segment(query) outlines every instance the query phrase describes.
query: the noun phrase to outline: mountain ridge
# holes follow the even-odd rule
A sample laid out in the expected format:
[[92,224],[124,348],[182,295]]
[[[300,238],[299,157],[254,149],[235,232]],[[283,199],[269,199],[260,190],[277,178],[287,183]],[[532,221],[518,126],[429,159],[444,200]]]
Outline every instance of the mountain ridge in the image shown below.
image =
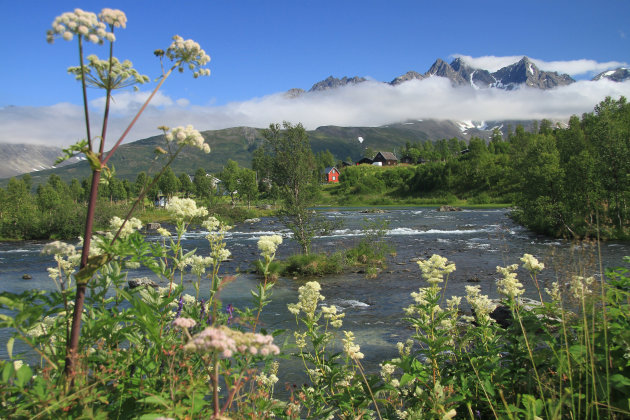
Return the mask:
[[[447,78],[453,86],[470,86],[476,89],[497,88],[495,89],[514,90],[524,87],[535,88],[545,90],[567,85],[577,82],[571,76],[553,71],[540,70],[530,58],[524,56],[518,61],[494,72],[470,66],[461,57],[457,57],[450,63],[438,58],[424,74],[411,70],[404,74],[396,77],[389,82],[379,82],[395,86],[413,80],[423,80],[434,76]],[[355,85],[368,81],[369,79],[357,76],[337,78],[331,75],[325,79],[316,83],[307,91],[295,88],[288,91],[286,96],[295,97],[309,93]],[[630,79],[630,70],[622,67],[617,69],[605,71],[592,78],[592,82],[605,78],[613,81],[620,82]]]
[[[408,142],[412,143],[445,139],[456,138],[466,141],[475,136],[488,140],[496,127],[504,136],[518,125],[523,125],[526,130],[530,130],[536,125],[534,120],[488,121],[463,121],[427,119],[423,120],[412,120],[375,127],[345,127],[328,125],[307,131],[314,153],[328,150],[338,159],[349,158],[356,162],[363,157],[367,149],[388,151],[399,150]],[[249,167],[254,150],[263,143],[262,129],[247,127],[234,127],[229,129],[203,131],[202,134],[211,148],[211,154],[200,153],[192,148],[183,148],[178,158],[173,162],[172,169],[177,174],[184,172],[192,175],[200,167],[212,173],[220,171],[229,159],[237,161],[239,165]],[[117,176],[133,181],[140,171],[148,171],[154,163],[154,151],[157,146],[164,147],[162,136],[158,135],[123,144],[110,161],[110,166],[115,167]],[[68,182],[73,178],[82,179],[91,175],[88,163],[80,158],[65,166],[53,168],[52,163],[60,153],[51,157],[51,167],[35,172],[30,171],[31,166],[24,166],[24,172],[17,172],[0,179],[0,186],[5,187],[10,176],[17,176],[30,172],[34,185],[46,182],[51,173],[55,173]],[[3,155],[0,147],[0,160],[6,162],[9,157]]]

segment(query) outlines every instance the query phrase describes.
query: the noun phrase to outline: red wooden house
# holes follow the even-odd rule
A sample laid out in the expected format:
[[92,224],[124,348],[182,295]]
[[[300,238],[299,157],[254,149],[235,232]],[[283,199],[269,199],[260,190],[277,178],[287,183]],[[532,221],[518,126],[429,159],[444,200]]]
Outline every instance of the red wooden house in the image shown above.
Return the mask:
[[332,183],[336,183],[339,182],[339,176],[340,174],[336,167],[328,167],[324,169],[322,173],[324,177],[324,182]]

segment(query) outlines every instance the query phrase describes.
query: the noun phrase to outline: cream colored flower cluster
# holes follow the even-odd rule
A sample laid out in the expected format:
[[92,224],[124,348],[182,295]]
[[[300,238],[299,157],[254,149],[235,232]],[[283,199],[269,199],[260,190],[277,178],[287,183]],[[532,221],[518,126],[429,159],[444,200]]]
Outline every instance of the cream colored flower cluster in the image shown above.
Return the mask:
[[480,286],[465,286],[466,294],[467,294],[466,299],[471,306],[477,319],[485,323],[491,322],[495,321],[489,316],[495,309],[497,305],[489,299],[487,295],[481,295],[480,290]]
[[342,320],[345,316],[345,313],[338,313],[335,304],[330,306],[322,306],[321,311],[325,319],[329,321],[332,327],[336,328],[340,328],[342,325]]
[[431,284],[434,285],[443,282],[444,275],[447,275],[456,270],[455,264],[448,264],[448,260],[440,255],[434,254],[427,260],[417,262],[422,272],[423,277]]
[[525,254],[520,259],[523,263],[523,267],[529,271],[534,274],[539,272],[543,270],[546,266],[542,263],[541,263],[534,257],[530,254]]
[[498,273],[504,277],[501,279],[497,280],[497,285],[499,293],[507,297],[512,298],[517,298],[524,293],[523,285],[517,280],[517,275],[514,271],[518,269],[518,264],[513,264],[507,267],[503,267],[497,266],[496,268]]
[[173,197],[169,201],[165,208],[171,215],[179,220],[190,220],[196,217],[203,217],[209,213],[205,207],[197,207],[196,203],[193,199]]
[[271,259],[276,254],[277,248],[282,242],[282,237],[279,235],[273,235],[269,236],[261,236],[257,244],[259,250],[260,250],[263,257]]
[[183,72],[184,68],[182,64],[187,63],[190,70],[194,71],[193,76],[196,78],[200,76],[210,76],[210,70],[202,67],[210,61],[210,58],[197,42],[190,39],[184,40],[180,35],[175,35],[171,44],[166,51],[166,56],[171,60],[178,63],[179,71]]
[[136,231],[142,229],[142,224],[140,220],[136,218],[131,218],[123,225],[124,220],[117,216],[114,216],[110,221],[110,231],[105,234],[105,237],[110,240],[114,238],[114,236],[119,229],[123,226],[120,232],[119,236],[122,240],[127,237]]
[[115,89],[120,89],[137,84],[143,84],[149,82],[149,77],[145,75],[141,75],[138,71],[134,69],[131,60],[125,60],[121,63],[117,58],[113,57],[109,60],[102,60],[93,54],[88,56],[86,65],[83,69],[79,66],[69,67],[68,72],[75,75],[75,78],[80,81],[85,74],[87,86],[90,86],[104,89],[108,88]]
[[157,229],[157,232],[163,237],[170,237],[171,235],[171,233],[166,229],[161,227]]
[[178,317],[172,323],[173,327],[181,329],[188,329],[192,328],[197,325],[196,321],[190,318],[182,317]]
[[570,292],[575,299],[581,300],[589,295],[593,293],[591,287],[595,281],[595,277],[572,276],[570,283]]
[[192,125],[188,125],[185,127],[181,126],[173,128],[171,131],[165,134],[165,138],[167,142],[176,141],[177,144],[182,145],[187,145],[195,147],[201,150],[205,153],[210,153],[210,148],[199,131],[194,129]]
[[114,27],[119,27],[126,28],[127,19],[125,13],[120,10],[107,8],[104,8],[99,15],[99,19],[103,22]]
[[273,342],[273,337],[270,335],[264,335],[257,333],[244,333],[240,331],[234,330],[226,326],[208,327],[201,332],[195,335],[184,347],[186,350],[196,352],[211,352],[216,351],[220,353],[222,357],[227,358],[231,357],[235,354],[245,354],[266,356],[279,354],[280,350]]
[[[106,40],[112,42],[115,40],[114,34],[106,30],[106,22],[100,21],[95,13],[84,11],[78,8],[71,12],[66,12],[56,18],[52,24],[52,29],[47,31],[47,41],[51,44],[56,36],[61,36],[64,40],[69,41],[76,35],[84,37],[91,42],[100,44]],[[122,11],[107,11],[104,16],[111,20],[115,13],[117,22],[124,20],[126,25],[126,17]]]
[[205,269],[213,263],[214,259],[211,257],[204,257],[197,255],[192,255],[186,260],[186,264],[191,267],[191,272],[200,277],[205,273]]
[[76,246],[59,241],[55,241],[50,243],[49,243],[44,246],[41,252],[42,254],[51,255],[58,255],[67,256],[72,255],[76,253]]
[[210,232],[212,232],[218,229],[220,225],[219,221],[216,217],[212,216],[211,216],[202,222],[202,226]]
[[321,287],[319,283],[315,281],[311,281],[302,286],[298,290],[299,296],[297,304],[288,304],[288,311],[297,316],[302,310],[308,319],[313,319],[316,311],[318,302],[324,300],[324,296],[320,294]]
[[342,339],[344,347],[344,352],[352,359],[356,360],[364,358],[364,354],[360,352],[360,346],[354,343],[355,338],[353,332],[349,331],[344,331],[344,338]]

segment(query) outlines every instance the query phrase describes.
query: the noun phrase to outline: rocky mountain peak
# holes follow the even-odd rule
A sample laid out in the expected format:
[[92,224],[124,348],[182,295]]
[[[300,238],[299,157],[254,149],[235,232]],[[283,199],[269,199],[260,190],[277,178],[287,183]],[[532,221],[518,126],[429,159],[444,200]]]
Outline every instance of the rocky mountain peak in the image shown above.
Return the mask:
[[503,88],[510,90],[520,87],[522,85],[543,89],[548,89],[573,83],[576,81],[566,74],[560,75],[556,72],[541,71],[537,67],[528,57],[523,57],[520,61],[500,69],[491,75],[497,80],[493,86]]
[[425,74],[424,77],[436,76],[445,77],[449,79],[453,84],[458,85],[462,85],[467,84],[467,81],[450,65],[441,59],[437,59],[431,67]]
[[351,78],[345,77],[345,76],[341,79],[336,78],[331,75],[324,80],[314,84],[308,92],[321,91],[337,88],[351,84],[353,85],[367,81],[366,78],[356,76]]
[[416,79],[420,80],[425,79],[423,75],[414,71],[410,71],[402,75],[397,77],[390,82],[391,85],[397,85],[410,80]]
[[630,69],[621,67],[616,69],[603,72],[595,76],[592,80],[597,81],[602,79],[606,79],[617,82],[622,82],[630,79]]

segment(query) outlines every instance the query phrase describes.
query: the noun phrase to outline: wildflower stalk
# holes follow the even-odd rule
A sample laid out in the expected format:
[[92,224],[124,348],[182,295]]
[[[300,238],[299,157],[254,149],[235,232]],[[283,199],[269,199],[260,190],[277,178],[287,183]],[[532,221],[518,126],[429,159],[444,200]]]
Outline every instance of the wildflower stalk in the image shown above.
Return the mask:
[[82,40],[82,36],[81,34],[78,35],[79,57],[81,71],[81,80],[83,100],[84,110],[84,114],[88,147],[91,152],[92,149],[92,145],[90,124],[89,119],[89,112],[87,96],[87,87],[85,81],[85,70],[83,50]]
[[598,216],[599,212],[596,212],[597,232],[597,243],[598,257],[600,276],[600,300],[602,305],[603,327],[604,341],[605,359],[606,389],[606,397],[608,416],[610,418],[612,417],[610,395],[611,395],[610,370],[612,367],[612,361],[610,355],[608,333],[607,302],[604,278],[604,272],[602,263],[601,244],[599,234],[599,220]]
[[378,405],[371,388],[365,376],[364,371],[362,365],[358,359],[354,357],[352,357],[353,362],[355,363],[367,388],[376,410],[378,418],[382,420],[382,419]]
[[515,313],[522,331],[529,357],[535,374],[537,386],[540,396],[541,401],[545,410],[547,413],[547,418],[550,418],[548,409],[547,405],[545,401],[544,392],[542,388],[542,382],[537,369],[533,354],[525,328],[522,322],[522,318],[519,309],[519,304],[517,303],[515,298],[512,298],[513,314]]

